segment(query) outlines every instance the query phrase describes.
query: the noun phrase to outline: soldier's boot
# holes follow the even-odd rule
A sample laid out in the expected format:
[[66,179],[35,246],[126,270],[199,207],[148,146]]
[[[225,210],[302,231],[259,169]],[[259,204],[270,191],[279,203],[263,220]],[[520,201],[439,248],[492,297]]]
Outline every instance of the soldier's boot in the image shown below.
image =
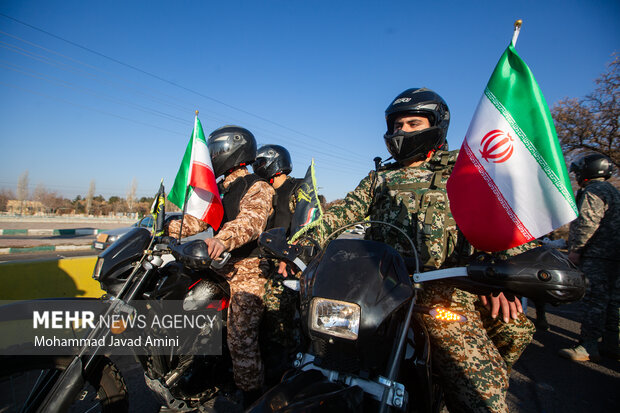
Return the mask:
[[535,325],[537,330],[540,331],[545,331],[549,329],[549,324],[546,317],[545,305],[540,303],[535,303],[536,313],[536,318]]
[[610,333],[606,332],[603,336],[602,342],[600,343],[599,348],[600,354],[608,358],[616,360],[620,360],[620,349],[618,333]]
[[565,358],[575,361],[596,361],[600,360],[600,355],[598,349],[598,343],[595,339],[591,341],[585,341],[578,345],[572,348],[563,349],[559,350],[558,355]]
[[537,330],[544,331],[545,331],[549,329],[549,324],[547,320],[545,312],[542,312],[542,314],[537,313],[535,324]]

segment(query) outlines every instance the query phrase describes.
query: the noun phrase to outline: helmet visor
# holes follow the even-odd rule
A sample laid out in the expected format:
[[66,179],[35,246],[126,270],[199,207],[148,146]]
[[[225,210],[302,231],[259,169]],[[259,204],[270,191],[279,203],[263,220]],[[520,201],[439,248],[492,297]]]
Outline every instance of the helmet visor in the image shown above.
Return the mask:
[[219,137],[210,138],[207,144],[212,161],[216,157],[223,154],[230,152],[232,147],[231,142],[230,136],[226,135],[218,136]]

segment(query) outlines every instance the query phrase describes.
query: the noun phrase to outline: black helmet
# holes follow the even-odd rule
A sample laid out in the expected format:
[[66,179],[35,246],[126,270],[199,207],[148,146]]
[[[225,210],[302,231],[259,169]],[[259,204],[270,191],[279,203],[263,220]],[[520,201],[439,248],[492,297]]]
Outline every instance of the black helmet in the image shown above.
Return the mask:
[[255,174],[265,179],[269,179],[279,174],[289,174],[292,170],[292,163],[290,155],[287,149],[279,145],[264,145],[258,149],[255,162],[252,165]]
[[246,129],[241,127],[229,125],[217,129],[210,134],[207,143],[210,154],[215,176],[216,178],[224,174],[228,171],[243,164],[250,164],[255,160],[257,147],[254,135]]
[[[404,91],[395,98],[385,111],[387,131],[384,137],[388,150],[396,161],[415,161],[425,159],[430,151],[437,150],[445,144],[450,118],[448,106],[441,96],[429,89],[423,88],[413,88]],[[420,131],[412,132],[404,132],[400,130],[394,132],[393,127],[395,119],[403,115],[416,115],[428,118],[431,127]]]
[[612,174],[612,163],[608,157],[599,153],[587,153],[571,163],[570,172],[574,172],[577,180],[580,183],[586,180],[602,177],[606,179],[610,178]]

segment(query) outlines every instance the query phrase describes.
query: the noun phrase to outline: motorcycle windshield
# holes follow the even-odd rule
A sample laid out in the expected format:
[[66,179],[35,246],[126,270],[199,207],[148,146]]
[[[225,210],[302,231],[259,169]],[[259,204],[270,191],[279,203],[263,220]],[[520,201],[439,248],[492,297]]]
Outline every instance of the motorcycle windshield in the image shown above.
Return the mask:
[[373,336],[381,324],[394,312],[410,299],[413,294],[413,288],[404,261],[397,251],[385,244],[373,241],[352,239],[338,239],[331,242],[323,253],[317,265],[307,271],[304,292],[304,301],[308,302],[315,297],[354,303],[360,306],[361,314],[359,329],[359,341]]

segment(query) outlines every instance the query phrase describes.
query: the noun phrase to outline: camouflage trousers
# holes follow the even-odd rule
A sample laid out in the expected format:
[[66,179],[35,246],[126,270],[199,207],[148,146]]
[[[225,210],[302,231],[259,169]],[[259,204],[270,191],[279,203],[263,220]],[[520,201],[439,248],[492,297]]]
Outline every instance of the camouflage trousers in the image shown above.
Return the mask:
[[296,309],[297,297],[297,293],[285,287],[282,282],[286,279],[281,274],[277,274],[274,269],[265,285],[265,295],[262,297],[265,305],[265,312],[263,320],[263,329],[266,341],[284,348],[293,348],[296,346],[298,339],[295,329],[295,324],[294,317]]
[[258,389],[263,385],[264,377],[264,369],[259,346],[259,329],[264,308],[263,299],[264,287],[266,280],[263,268],[260,267],[260,258],[246,258],[225,267],[225,275],[229,282],[231,297],[228,310],[227,335],[227,340],[232,360],[235,384],[242,390],[247,391]]
[[442,305],[467,317],[467,323],[443,322],[425,315],[424,320],[431,340],[434,368],[439,375],[443,386],[447,408],[451,413],[462,412],[507,412],[506,396],[508,387],[510,369],[531,341],[535,329],[532,323],[522,314],[515,320],[505,323],[498,319],[492,319],[488,310],[482,306],[476,295],[438,283],[425,289],[420,298],[420,303],[427,305]]
[[591,258],[584,258],[580,267],[589,281],[586,293],[583,300],[583,311],[581,317],[581,341],[588,341],[597,340],[602,336],[607,345],[612,348],[618,349],[620,338],[620,319],[619,315],[620,307],[620,262],[616,261]]
[[266,367],[266,383],[271,384],[278,383],[284,371],[291,367],[292,356],[298,349],[301,340],[298,322],[295,318],[295,313],[298,306],[298,293],[287,288],[283,285],[284,277],[277,273],[277,269],[272,265],[268,279],[265,285],[265,292],[263,299],[265,306],[265,311],[261,327],[261,349],[264,356]]

